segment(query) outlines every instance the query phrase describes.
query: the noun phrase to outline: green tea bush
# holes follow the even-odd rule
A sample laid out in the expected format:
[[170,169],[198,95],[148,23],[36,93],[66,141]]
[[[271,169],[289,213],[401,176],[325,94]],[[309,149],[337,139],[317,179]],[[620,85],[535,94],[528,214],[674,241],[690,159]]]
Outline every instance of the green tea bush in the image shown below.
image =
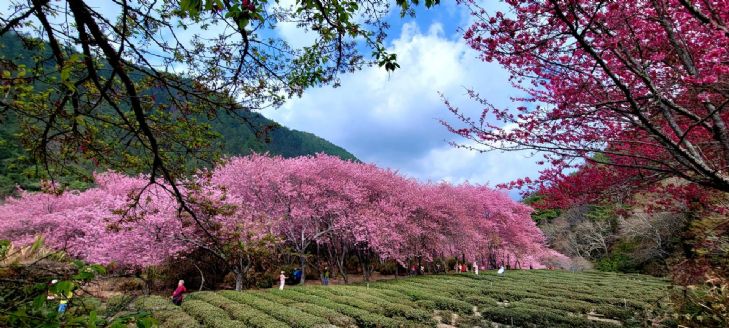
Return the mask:
[[611,323],[592,321],[582,317],[569,315],[565,312],[557,311],[548,311],[541,309],[514,306],[509,308],[502,307],[486,308],[481,311],[482,316],[492,321],[514,326],[531,327],[577,328],[583,327],[608,328],[614,328],[619,326]]
[[160,324],[161,327],[175,327],[194,328],[201,327],[197,320],[183,311],[181,307],[172,304],[170,300],[159,296],[148,296],[138,298],[134,303],[135,307],[140,310],[150,311]]
[[[196,318],[206,327],[224,327],[235,319],[236,323],[259,328],[313,327],[331,324],[340,327],[426,327],[435,325],[434,311],[459,314],[457,326],[485,326],[493,322],[520,327],[616,327],[614,322],[593,320],[588,315],[600,316],[619,321],[623,327],[639,327],[648,322],[647,313],[666,292],[667,281],[639,275],[633,276],[611,273],[544,271],[516,271],[508,271],[506,277],[499,277],[491,272],[478,276],[472,274],[430,275],[370,283],[368,288],[360,284],[341,286],[303,286],[284,289],[244,292],[225,291],[216,293],[202,292],[190,294],[182,308],[172,305],[169,300],[162,297],[143,298],[136,302],[140,309],[149,309],[164,327],[182,326],[189,327],[201,327]],[[201,314],[188,308],[200,301],[223,312],[228,317],[203,318]],[[509,301],[507,307],[499,301]],[[483,316],[474,315],[475,310]],[[200,311],[212,312],[209,308]]]
[[243,322],[250,326],[260,328],[284,328],[290,326],[265,313],[248,305],[238,303],[219,294],[211,292],[201,292],[190,295],[190,297],[203,301],[225,310],[229,315],[235,319]]
[[365,310],[369,312],[373,312],[377,313],[384,314],[384,310],[381,306],[376,304],[370,303],[359,298],[335,295],[327,291],[313,288],[306,289],[308,293],[309,293],[325,299],[329,299],[338,303],[345,304],[359,308]]
[[464,302],[465,301],[478,307],[478,308],[487,307],[499,306],[496,300],[493,299],[488,297],[482,296],[467,296],[464,298]]
[[369,312],[349,305],[337,303],[331,300],[306,293],[305,288],[294,288],[283,291],[290,297],[298,300],[304,302],[317,305],[337,311],[354,319],[358,327],[367,328],[391,328],[407,326],[407,322],[391,318],[378,314]]
[[271,291],[265,291],[255,292],[255,296],[277,303],[285,305],[289,305],[290,304],[295,303],[295,301],[282,296],[279,294],[280,290],[273,290]]
[[288,324],[292,327],[301,328],[307,328],[330,323],[325,319],[311,315],[295,308],[273,302],[257,297],[250,293],[230,291],[223,291],[219,293],[228,298],[237,302],[247,304],[257,309],[265,312],[271,316]]
[[471,313],[472,311],[473,305],[463,301],[435,294],[431,291],[424,290],[415,286],[406,286],[390,284],[388,285],[379,285],[375,288],[385,288],[398,291],[406,295],[412,300],[430,300],[435,304],[435,308],[441,310],[449,310],[461,313]]
[[162,328],[200,328],[201,326],[196,320],[182,311],[180,311],[183,315],[175,315],[168,317],[168,320],[161,322],[159,326]]
[[[334,300],[347,304],[366,309],[363,305],[369,308],[373,312],[377,312],[389,317],[400,317],[419,322],[432,322],[432,314],[428,312],[405,304],[394,302],[375,296],[367,294],[365,289],[359,291],[355,290],[339,288],[325,288],[317,291],[325,292],[335,297]],[[317,294],[326,298],[327,296],[323,294]]]
[[350,317],[328,308],[314,304],[299,302],[294,301],[291,306],[310,314],[327,319],[330,323],[339,327],[347,327],[354,326],[357,322],[352,318]]
[[198,300],[193,299],[183,302],[182,306],[183,310],[203,323],[206,328],[224,328],[245,327],[244,323],[239,321],[231,320],[228,314],[223,310],[211,304]]

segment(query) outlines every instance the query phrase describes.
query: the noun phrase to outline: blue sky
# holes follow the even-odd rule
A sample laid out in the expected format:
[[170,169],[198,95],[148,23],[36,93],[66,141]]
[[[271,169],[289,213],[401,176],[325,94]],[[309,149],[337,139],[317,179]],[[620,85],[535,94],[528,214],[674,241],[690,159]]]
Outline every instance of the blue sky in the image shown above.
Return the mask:
[[[397,53],[401,68],[389,74],[379,67],[368,68],[342,77],[342,86],[338,88],[325,87],[306,90],[301,98],[292,99],[280,108],[264,111],[264,115],[288,127],[314,133],[346,149],[363,161],[394,169],[420,180],[483,183],[494,185],[526,176],[535,177],[538,168],[528,154],[495,152],[482,154],[449,146],[448,141],[464,142],[444,128],[438,120],[454,121],[453,117],[444,105],[439,92],[461,108],[476,116],[481,112],[476,104],[465,96],[465,88],[474,88],[496,105],[509,106],[511,97],[519,94],[508,82],[508,74],[498,64],[481,62],[477,57],[477,53],[468,48],[462,40],[459,30],[468,26],[469,16],[464,8],[456,5],[454,1],[445,1],[441,6],[429,10],[419,9],[415,18],[400,19],[398,10],[391,15],[392,28],[387,43],[389,50]],[[306,38],[300,33],[284,31],[282,35],[294,44]],[[488,1],[497,6],[500,2]]]

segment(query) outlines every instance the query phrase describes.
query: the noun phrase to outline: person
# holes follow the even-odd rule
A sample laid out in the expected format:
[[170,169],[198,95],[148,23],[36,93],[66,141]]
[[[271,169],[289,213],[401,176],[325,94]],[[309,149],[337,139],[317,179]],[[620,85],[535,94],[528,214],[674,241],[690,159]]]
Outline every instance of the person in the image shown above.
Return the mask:
[[504,276],[503,275],[505,271],[505,267],[502,265],[501,265],[498,271],[497,270],[497,274],[500,276]]
[[296,267],[293,273],[293,280],[292,284],[296,284],[300,283],[302,274],[301,268]]
[[468,269],[467,264],[463,263],[465,264],[462,264],[462,268],[461,272],[466,273],[464,272],[468,272]]
[[[49,290],[47,297],[47,300],[54,300],[59,297],[59,305],[57,310],[59,314],[63,314],[67,310],[69,301],[74,295],[73,291],[70,290],[66,292],[61,294],[60,296],[53,292]],[[54,285],[58,283],[58,280],[54,279],[49,283],[49,288]]]
[[473,266],[475,274],[475,275],[479,275],[479,267],[476,261],[475,263],[474,261]]
[[325,285],[325,286],[329,284],[329,280],[330,274],[328,266],[325,266],[322,278],[323,278],[322,281],[323,285]]
[[285,276],[285,272],[281,270],[279,278],[280,282],[280,286],[279,289],[282,290],[284,289],[285,282],[288,277]]
[[58,312],[61,314],[65,313],[68,307],[68,304],[71,299],[74,295],[73,291],[71,290],[66,291],[66,292],[61,294],[61,298],[59,301],[59,305]]
[[184,285],[184,280],[179,280],[178,285],[178,286],[174,291],[172,294],[172,300],[173,304],[180,306],[184,297],[183,293],[187,291]]

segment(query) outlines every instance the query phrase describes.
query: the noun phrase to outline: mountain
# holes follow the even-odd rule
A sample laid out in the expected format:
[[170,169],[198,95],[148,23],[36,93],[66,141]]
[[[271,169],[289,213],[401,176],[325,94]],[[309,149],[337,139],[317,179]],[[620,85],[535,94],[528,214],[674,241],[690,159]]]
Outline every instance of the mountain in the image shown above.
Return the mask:
[[[253,152],[292,157],[325,153],[349,160],[357,160],[355,156],[338,146],[313,134],[284,127],[256,112],[245,112],[239,118],[220,110],[214,120],[208,121],[214,131],[221,135],[217,142],[225,155],[245,155]],[[16,185],[28,190],[37,190],[39,186],[39,177],[42,170],[23,148],[17,134],[19,130],[19,122],[11,111],[0,111],[0,198],[13,192]],[[39,54],[26,50],[18,37],[8,33],[0,38],[0,60],[12,58],[14,61],[31,65],[33,61],[32,57]],[[86,178],[76,177],[60,177],[61,183],[72,188],[83,189],[89,185],[88,174]]]
[[[286,157],[293,157],[305,155],[310,155],[321,152],[348,160],[358,160],[355,156],[338,146],[311,133],[286,128],[258,113],[250,112],[244,114],[245,119],[252,123],[253,127],[241,122],[241,118],[233,116],[227,113],[219,113],[216,119],[210,122],[214,130],[222,135],[224,153],[231,155],[244,155],[253,152],[261,153],[265,152]],[[255,132],[259,132],[267,127],[274,127],[264,136],[257,136]]]

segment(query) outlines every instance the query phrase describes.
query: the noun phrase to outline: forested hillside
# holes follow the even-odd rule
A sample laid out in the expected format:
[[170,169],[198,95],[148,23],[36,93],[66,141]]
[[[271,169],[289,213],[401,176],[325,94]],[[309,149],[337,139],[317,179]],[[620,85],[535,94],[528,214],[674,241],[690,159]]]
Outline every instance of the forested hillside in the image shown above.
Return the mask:
[[[294,157],[322,152],[345,159],[357,160],[354,156],[345,150],[313,134],[286,128],[256,112],[244,112],[235,116],[221,110],[213,118],[201,117],[200,120],[211,125],[212,131],[217,133],[216,147],[225,155],[242,155],[254,152]],[[39,181],[45,177],[44,168],[37,166],[35,161],[22,145],[18,135],[24,127],[13,113],[9,111],[0,113],[0,197],[6,196],[19,186],[24,189],[33,190],[39,189]],[[15,35],[7,34],[0,37],[0,65],[10,58],[16,63],[24,63],[28,66],[32,65],[34,56],[47,56],[48,49],[30,53]],[[72,188],[86,188],[92,181],[91,173],[94,166],[74,163],[78,173],[53,176],[63,185]],[[159,101],[164,102],[164,97],[158,97]]]

